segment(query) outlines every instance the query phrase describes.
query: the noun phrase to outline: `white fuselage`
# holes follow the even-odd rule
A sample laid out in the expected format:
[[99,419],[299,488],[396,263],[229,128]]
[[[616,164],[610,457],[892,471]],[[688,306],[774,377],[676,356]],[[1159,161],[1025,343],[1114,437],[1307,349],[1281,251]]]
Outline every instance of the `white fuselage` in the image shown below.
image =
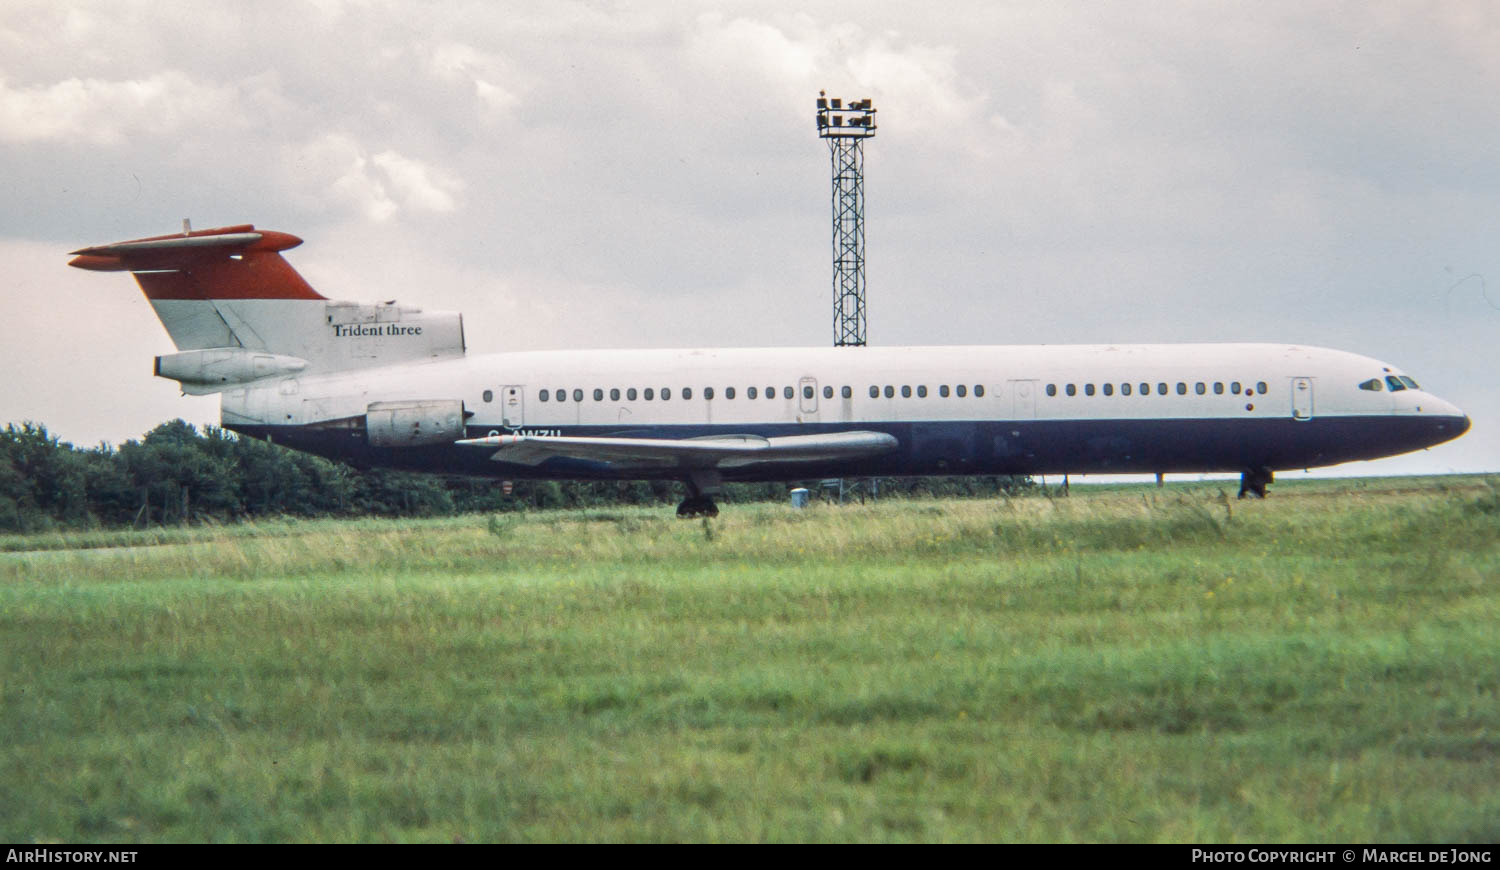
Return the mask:
[[[1298,468],[1403,452],[1459,435],[1468,424],[1460,409],[1422,390],[1404,386],[1401,371],[1368,357],[1316,347],[1263,344],[1118,345],[880,348],[876,347],[565,351],[504,353],[280,379],[224,393],[224,422],[235,429],[301,427],[360,416],[373,401],[462,399],[469,434],[587,435],[700,437],[731,433],[771,434],[887,428],[908,443],[889,473],[1130,470],[1235,470],[1248,461]],[[1154,427],[1162,438],[1237,441],[1235,454],[1170,461],[1144,427]],[[1337,443],[1361,438],[1351,424],[1403,418],[1442,421],[1431,435],[1414,436],[1410,428],[1371,432],[1369,443]],[[1270,438],[1307,439],[1315,429],[1334,441],[1283,453],[1255,441]],[[910,453],[932,438],[979,442],[947,447],[952,463]],[[1057,451],[1075,432],[1087,442],[1073,460]],[[1327,425],[1341,419],[1347,424],[1334,433]]]

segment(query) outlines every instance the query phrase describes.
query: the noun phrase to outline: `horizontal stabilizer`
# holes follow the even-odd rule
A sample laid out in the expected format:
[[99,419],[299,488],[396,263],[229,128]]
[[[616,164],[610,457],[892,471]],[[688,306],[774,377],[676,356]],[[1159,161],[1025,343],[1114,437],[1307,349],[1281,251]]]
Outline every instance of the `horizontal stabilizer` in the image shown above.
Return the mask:
[[323,300],[278,253],[301,244],[302,239],[284,232],[256,229],[249,224],[138,239],[73,250],[69,266],[92,271],[132,271],[149,300],[280,299]]
[[265,236],[257,231],[206,236],[183,236],[160,239],[127,242],[84,248],[70,253],[76,255],[126,257],[166,252],[195,251],[212,248],[244,249],[262,240]]
[[866,430],[836,433],[774,437],[739,435],[689,439],[622,438],[570,436],[500,435],[456,441],[457,445],[495,449],[492,460],[537,465],[556,457],[604,462],[624,467],[730,468],[762,463],[801,462],[853,459],[894,450],[899,444],[895,436]]
[[300,238],[284,232],[256,230],[253,225],[247,224],[87,247],[71,252],[75,259],[68,265],[94,271],[148,270],[192,262],[207,257],[223,257],[238,253],[266,253],[283,251],[301,244]]

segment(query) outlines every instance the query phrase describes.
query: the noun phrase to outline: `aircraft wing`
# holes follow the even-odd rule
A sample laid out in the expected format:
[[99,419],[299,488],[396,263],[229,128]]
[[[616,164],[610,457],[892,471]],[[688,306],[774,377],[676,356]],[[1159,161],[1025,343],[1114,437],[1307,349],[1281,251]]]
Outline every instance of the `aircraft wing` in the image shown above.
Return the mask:
[[735,435],[687,439],[667,439],[527,435],[499,435],[456,441],[457,445],[495,449],[491,460],[536,465],[556,456],[602,462],[628,468],[678,468],[701,469],[738,467],[761,463],[801,462],[852,459],[887,452],[898,447],[899,441],[889,434],[869,431],[854,431],[837,433],[771,437]]

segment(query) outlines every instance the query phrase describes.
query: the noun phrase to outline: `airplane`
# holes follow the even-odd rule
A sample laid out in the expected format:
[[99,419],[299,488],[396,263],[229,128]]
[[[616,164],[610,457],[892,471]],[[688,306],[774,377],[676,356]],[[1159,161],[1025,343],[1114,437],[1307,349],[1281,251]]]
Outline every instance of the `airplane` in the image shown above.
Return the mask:
[[387,303],[329,300],[312,289],[281,254],[303,240],[248,224],[194,231],[184,222],[183,232],[79,249],[68,264],[85,270],[131,271],[178,350],[155,358],[155,375],[177,381],[186,395],[222,394],[221,424],[228,430],[354,464],[510,479],[676,479],[687,487],[678,516],[715,516],[724,482],[923,475],[1240,472],[1240,496],[1264,497],[1275,471],[1373,459],[1422,449],[1459,437],[1471,427],[1466,415],[1390,364],[1352,353],[1310,346],[1252,343],[615,350],[467,353],[461,313]]

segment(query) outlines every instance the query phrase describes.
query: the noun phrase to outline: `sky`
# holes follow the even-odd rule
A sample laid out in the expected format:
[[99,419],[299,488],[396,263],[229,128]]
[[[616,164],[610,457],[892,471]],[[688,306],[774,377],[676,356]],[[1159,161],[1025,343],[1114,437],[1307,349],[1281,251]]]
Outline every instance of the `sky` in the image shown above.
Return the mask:
[[880,132],[866,144],[868,336],[873,345],[1224,341],[1284,342],[1341,348],[1392,363],[1470,414],[1475,427],[1459,441],[1408,456],[1339,467],[1344,474],[1500,471],[1500,244],[1500,5],[1475,2],[986,2],[982,3],[584,2],[74,2],[7,0],[0,8],[0,292],[8,312],[0,355],[0,423],[32,419],[79,446],[135,438],[163,420],[217,421],[217,398],[188,398],[150,369],[173,346],[129,277],[67,269],[67,252],[86,245],[242,222],[306,239],[286,257],[325,296],[463,310],[470,352],[584,347],[819,346],[831,344],[830,164],[813,122],[816,94],[875,100]]

